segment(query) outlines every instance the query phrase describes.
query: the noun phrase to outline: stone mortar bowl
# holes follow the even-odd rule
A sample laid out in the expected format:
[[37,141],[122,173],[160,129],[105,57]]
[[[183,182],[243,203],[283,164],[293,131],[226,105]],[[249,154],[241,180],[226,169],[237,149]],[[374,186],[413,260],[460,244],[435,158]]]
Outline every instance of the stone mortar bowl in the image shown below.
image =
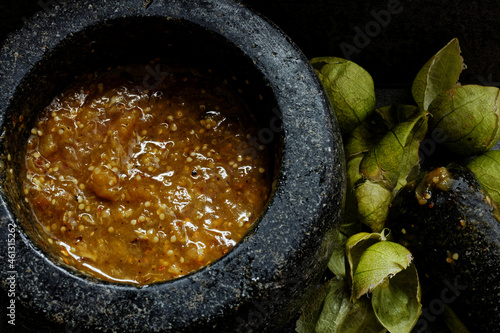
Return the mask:
[[[344,199],[344,161],[340,134],[328,100],[306,58],[276,26],[240,4],[227,0],[141,1],[131,0],[108,2],[86,0],[62,3],[48,12],[42,12],[29,21],[25,27],[8,38],[0,53],[0,120],[2,133],[0,141],[1,178],[0,235],[0,270],[2,298],[5,304],[14,304],[15,331],[58,332],[259,332],[276,331],[296,315],[305,299],[317,286],[334,246]],[[254,228],[223,258],[196,272],[181,278],[140,288],[130,285],[105,282],[79,273],[44,251],[44,245],[33,227],[34,220],[22,194],[20,170],[24,169],[23,150],[38,113],[77,76],[115,65],[146,62],[159,57],[161,62],[186,64],[212,68],[229,76],[248,79],[251,84],[244,94],[248,103],[263,111],[256,115],[262,125],[258,140],[274,141],[276,166],[272,196]]]

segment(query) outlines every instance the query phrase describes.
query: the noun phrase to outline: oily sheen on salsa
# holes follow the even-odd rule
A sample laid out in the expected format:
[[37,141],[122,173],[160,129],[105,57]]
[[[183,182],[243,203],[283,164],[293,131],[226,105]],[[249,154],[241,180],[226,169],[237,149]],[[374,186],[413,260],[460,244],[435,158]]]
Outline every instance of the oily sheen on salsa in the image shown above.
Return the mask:
[[252,145],[252,138],[258,134],[258,128],[251,112],[236,90],[230,88],[233,81],[245,78],[211,79],[209,71],[202,73],[191,70],[164,71],[153,86],[142,84],[141,67],[113,69],[104,74],[92,75],[57,96],[40,116],[31,132],[26,148],[23,188],[26,200],[31,208],[44,243],[66,263],[87,274],[109,281],[145,284],[176,278],[197,270],[226,254],[243,236],[259,215],[267,201],[270,190],[269,152],[267,147]]

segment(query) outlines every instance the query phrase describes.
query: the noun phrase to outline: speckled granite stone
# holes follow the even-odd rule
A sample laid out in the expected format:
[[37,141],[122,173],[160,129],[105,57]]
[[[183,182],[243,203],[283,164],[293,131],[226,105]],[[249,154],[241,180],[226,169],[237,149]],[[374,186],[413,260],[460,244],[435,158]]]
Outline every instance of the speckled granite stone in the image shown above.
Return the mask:
[[[340,135],[328,101],[306,59],[281,31],[243,6],[227,0],[200,0],[139,2],[134,0],[114,1],[64,1],[48,13],[41,13],[8,39],[0,52],[0,121],[3,134],[0,144],[1,158],[0,278],[3,298],[9,288],[9,271],[16,270],[16,331],[66,332],[269,332],[277,330],[296,314],[305,298],[317,284],[326,266],[338,228],[344,195],[344,164]],[[262,76],[262,90],[268,103],[268,112],[259,116],[266,124],[276,113],[281,119],[282,131],[275,131],[278,165],[274,193],[260,221],[227,256],[196,273],[173,281],[151,285],[140,289],[130,286],[107,283],[78,274],[50,259],[41,251],[35,236],[30,237],[29,211],[23,205],[18,183],[22,157],[22,142],[27,136],[36,112],[77,75],[104,65],[140,59],[141,54],[130,47],[130,56],[125,49],[132,40],[149,48],[144,60],[156,53],[169,57],[165,38],[194,40],[198,32],[215,41],[200,45],[202,53],[192,46],[184,61],[219,61],[220,70],[231,66],[227,73],[240,70],[238,62],[231,59],[241,60],[249,75]],[[10,269],[7,259],[8,224],[15,224],[15,266]]]

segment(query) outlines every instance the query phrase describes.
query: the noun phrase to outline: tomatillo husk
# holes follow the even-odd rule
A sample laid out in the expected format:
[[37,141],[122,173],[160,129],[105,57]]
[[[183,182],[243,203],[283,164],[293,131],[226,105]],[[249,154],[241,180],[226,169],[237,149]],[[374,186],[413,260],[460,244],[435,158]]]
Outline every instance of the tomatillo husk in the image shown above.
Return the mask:
[[375,105],[375,93],[373,80],[369,73],[361,67],[355,63],[342,58],[332,57],[320,57],[311,59],[311,62],[322,83],[332,105],[339,124],[342,135],[350,134],[374,109]]
[[463,85],[443,92],[436,97],[430,105],[428,110],[431,115],[429,120],[431,128],[438,128],[442,130],[446,138],[444,145],[451,151],[460,155],[469,156],[480,154],[489,150],[497,143],[500,138],[500,119],[499,112],[500,110],[499,89],[495,87],[491,87],[474,85]]
[[484,189],[494,202],[498,205],[500,204],[500,150],[491,150],[476,157],[469,162],[467,166],[474,174]]

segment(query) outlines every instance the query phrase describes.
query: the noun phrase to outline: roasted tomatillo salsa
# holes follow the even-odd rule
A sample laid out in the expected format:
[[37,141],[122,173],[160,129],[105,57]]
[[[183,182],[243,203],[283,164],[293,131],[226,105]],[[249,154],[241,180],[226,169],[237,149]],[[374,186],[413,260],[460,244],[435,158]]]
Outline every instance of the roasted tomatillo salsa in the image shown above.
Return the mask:
[[130,67],[111,70],[105,75],[92,75],[83,83],[67,90],[54,99],[37,121],[27,144],[23,185],[26,200],[31,207],[44,242],[68,264],[83,272],[108,281],[146,284],[176,278],[197,270],[226,254],[242,237],[261,212],[270,192],[269,152],[265,146],[253,146],[250,139],[258,134],[255,120],[237,92],[230,92],[231,78],[220,83],[195,71],[164,72],[154,87],[145,87],[139,70]]

